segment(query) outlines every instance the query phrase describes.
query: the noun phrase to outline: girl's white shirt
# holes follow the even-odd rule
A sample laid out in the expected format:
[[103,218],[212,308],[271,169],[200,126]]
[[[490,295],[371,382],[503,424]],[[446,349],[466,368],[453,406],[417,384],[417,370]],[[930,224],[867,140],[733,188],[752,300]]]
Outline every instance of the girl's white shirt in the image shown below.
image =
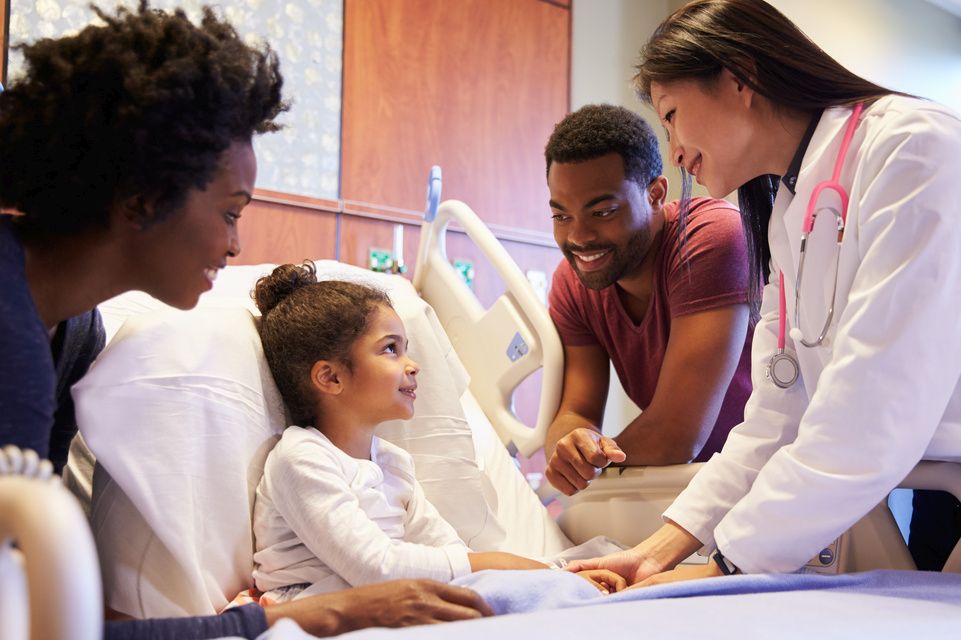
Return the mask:
[[291,593],[282,587],[308,585],[304,590],[295,590],[298,597],[402,578],[429,578],[446,582],[469,573],[468,548],[429,502],[414,477],[413,461],[406,451],[375,437],[371,449],[371,460],[356,460],[339,449],[315,428],[288,427],[266,461],[263,478],[257,489],[254,512],[255,560],[254,580],[258,589],[266,593],[276,590],[287,600]]
[[[961,461],[961,116],[937,104],[900,96],[888,96],[865,108],[839,179],[850,195],[846,230],[840,251],[834,320],[823,345],[810,349],[787,339],[786,350],[797,353],[801,378],[788,390],[779,389],[766,376],[767,364],[776,350],[778,314],[778,270],[784,271],[788,332],[792,328],[802,220],[814,185],[830,179],[851,108],[834,108],[824,111],[803,160],[794,196],[782,185],[776,199],[769,230],[773,274],[763,293],[761,318],[755,332],[752,352],[753,392],[745,409],[745,421],[731,432],[723,451],[713,457],[664,515],[694,535],[709,549],[716,547],[744,572],[794,572],[887,496],[921,459]],[[799,318],[806,340],[817,338],[830,307],[837,255],[835,216],[824,210],[808,241]],[[830,196],[821,201],[835,206]]]

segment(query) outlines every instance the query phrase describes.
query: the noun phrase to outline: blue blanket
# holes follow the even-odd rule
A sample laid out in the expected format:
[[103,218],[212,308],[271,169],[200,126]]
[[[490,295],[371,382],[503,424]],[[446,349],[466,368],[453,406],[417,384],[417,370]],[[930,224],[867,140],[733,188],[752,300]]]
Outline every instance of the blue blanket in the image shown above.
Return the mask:
[[[836,576],[799,574],[738,575],[674,583],[604,595],[579,576],[564,571],[482,571],[459,579],[455,583],[475,590],[490,604],[497,614],[518,613],[606,603],[661,599],[800,591],[829,590],[940,602],[961,607],[961,575],[907,571],[876,571]],[[961,627],[957,635],[961,639]]]
[[485,571],[459,580],[459,584],[476,589],[500,615],[479,620],[395,630],[370,629],[345,635],[352,640],[496,640],[539,638],[585,640],[598,636],[610,638],[691,638],[743,640],[750,638],[790,640],[869,638],[873,640],[916,638],[925,640],[961,638],[961,575],[916,572],[878,571],[838,576],[800,575],[750,575],[723,577],[665,585],[604,596],[580,577],[562,571]]

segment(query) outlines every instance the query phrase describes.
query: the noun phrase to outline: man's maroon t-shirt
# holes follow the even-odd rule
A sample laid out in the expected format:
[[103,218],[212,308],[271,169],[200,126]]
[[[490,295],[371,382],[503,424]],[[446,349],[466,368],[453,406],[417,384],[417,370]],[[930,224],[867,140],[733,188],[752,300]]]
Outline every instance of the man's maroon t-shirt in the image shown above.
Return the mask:
[[[652,296],[645,317],[635,326],[619,299],[616,284],[599,291],[586,288],[565,259],[555,272],[549,298],[550,313],[564,344],[570,346],[599,345],[609,356],[627,394],[643,411],[651,402],[670,336],[672,319],[680,316],[746,302],[749,283],[747,252],[738,209],[726,201],[703,198],[692,199],[687,221],[687,237],[684,245],[678,218],[679,206],[676,201],[664,207],[665,221],[661,243],[656,260]],[[711,435],[694,461],[704,461],[721,449],[730,429],[743,420],[743,408],[751,392],[750,353],[753,328],[749,328],[737,368],[728,389]],[[683,388],[674,392],[684,394]]]

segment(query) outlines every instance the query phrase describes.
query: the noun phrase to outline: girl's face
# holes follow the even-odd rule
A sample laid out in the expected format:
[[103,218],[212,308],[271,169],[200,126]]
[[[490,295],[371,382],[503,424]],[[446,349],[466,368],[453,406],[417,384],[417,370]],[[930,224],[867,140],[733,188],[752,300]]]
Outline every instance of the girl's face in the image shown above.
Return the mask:
[[750,101],[750,89],[744,86],[726,69],[715,81],[681,80],[662,83],[651,82],[651,102],[668,134],[672,163],[685,169],[716,198],[725,197],[757,175],[752,152],[752,122],[749,111]]
[[352,407],[365,416],[365,421],[372,425],[395,419],[408,419],[413,416],[417,385],[415,377],[420,367],[407,355],[408,342],[403,324],[394,310],[389,306],[381,305],[374,311],[367,331],[356,340],[351,349],[352,370],[345,374],[344,392]]
[[250,142],[235,142],[223,152],[217,171],[204,190],[191,189],[183,206],[169,217],[139,232],[133,250],[137,287],[170,305],[184,309],[193,307],[201,294],[211,288],[218,271],[226,265],[228,257],[237,255],[240,250],[238,227],[241,212],[251,199],[256,177],[256,159]]

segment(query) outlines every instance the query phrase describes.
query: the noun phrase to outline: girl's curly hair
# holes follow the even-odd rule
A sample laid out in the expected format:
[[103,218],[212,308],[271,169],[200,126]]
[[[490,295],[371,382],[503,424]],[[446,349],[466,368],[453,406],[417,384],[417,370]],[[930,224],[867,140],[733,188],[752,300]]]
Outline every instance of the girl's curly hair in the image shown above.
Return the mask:
[[193,24],[180,9],[170,12],[149,8],[147,0],[141,0],[138,10],[119,8],[114,16],[92,7],[104,24],[88,26],[75,35],[16,46],[24,55],[25,73],[0,95],[0,206],[21,211],[23,232],[46,236],[65,236],[108,225],[113,203],[137,195],[155,203],[155,215],[148,222],[160,221],[182,205],[190,188],[202,189],[213,179],[221,154],[235,141],[249,141],[255,134],[279,129],[274,119],[289,107],[281,96],[282,81],[277,56],[267,44],[257,49],[245,43],[230,24],[218,18],[210,7],[205,7],[200,25]]

